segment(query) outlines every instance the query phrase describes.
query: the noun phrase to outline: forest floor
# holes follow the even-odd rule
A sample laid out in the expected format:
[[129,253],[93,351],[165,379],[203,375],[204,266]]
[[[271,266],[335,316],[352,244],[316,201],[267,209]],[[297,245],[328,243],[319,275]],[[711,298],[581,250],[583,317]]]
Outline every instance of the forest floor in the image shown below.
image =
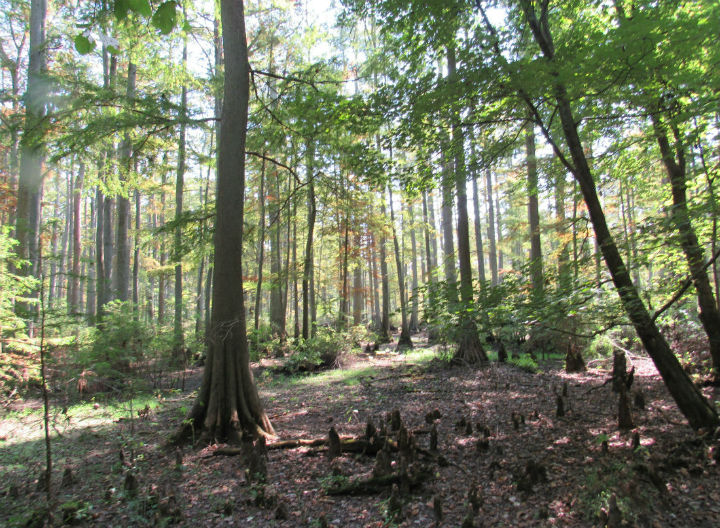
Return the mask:
[[[616,526],[663,527],[720,527],[720,470],[716,459],[717,441],[703,440],[686,425],[649,359],[634,356],[628,360],[635,368],[634,389],[643,389],[645,409],[633,409],[636,428],[624,433],[617,432],[617,397],[606,382],[610,375],[611,361],[596,361],[585,374],[565,374],[559,361],[540,362],[540,372],[532,373],[510,364],[496,364],[480,369],[449,365],[437,359],[438,351],[426,347],[398,355],[389,344],[372,357],[361,353],[347,358],[342,368],[295,378],[274,374],[267,364],[255,366],[262,401],[281,440],[324,438],[333,426],[341,436],[362,437],[369,419],[380,429],[388,412],[396,409],[419,447],[419,461],[428,471],[422,481],[401,499],[401,514],[394,520],[389,512],[390,488],[359,496],[330,495],[328,490],[371,475],[376,458],[359,453],[344,454],[330,463],[325,446],[273,449],[269,442],[266,484],[247,483],[242,456],[212,456],[219,446],[185,450],[180,468],[176,463],[176,452],[164,450],[166,439],[175,431],[193,400],[193,391],[141,396],[130,405],[97,400],[62,408],[58,401],[52,413],[57,519],[85,526],[193,526],[302,527],[461,526],[469,510],[468,491],[477,488],[479,509],[472,526],[603,526],[610,499],[615,496],[623,521]],[[36,484],[45,460],[41,413],[30,404],[24,411],[5,412],[0,418],[0,526],[23,526],[46,498]],[[438,455],[429,452],[429,413],[437,409]],[[557,418],[557,395],[567,383],[566,414]],[[124,490],[128,466],[137,477],[137,493]],[[69,467],[74,480],[61,487],[62,473]],[[202,371],[191,371],[188,386],[196,386]],[[639,434],[640,448],[632,449],[633,433]],[[717,401],[720,396],[706,389],[706,396]],[[420,336],[415,336],[416,345],[424,345]],[[441,503],[442,521],[436,522]]]

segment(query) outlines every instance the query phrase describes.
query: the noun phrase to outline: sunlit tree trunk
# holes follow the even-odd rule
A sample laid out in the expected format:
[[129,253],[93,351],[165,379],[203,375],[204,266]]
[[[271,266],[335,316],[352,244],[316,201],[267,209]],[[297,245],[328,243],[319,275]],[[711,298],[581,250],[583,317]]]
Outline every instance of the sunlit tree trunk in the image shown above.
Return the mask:
[[242,267],[243,212],[245,177],[245,143],[247,124],[249,92],[249,67],[242,0],[221,0],[221,10],[225,56],[225,91],[219,147],[214,248],[214,277],[211,331],[207,361],[199,395],[182,430],[186,434],[192,429],[201,430],[204,441],[215,440],[237,442],[244,433],[252,436],[274,434],[272,426],[262,407],[249,365],[249,355],[246,331],[242,274],[238,272]]
[[[20,143],[20,161],[15,236],[18,242],[16,253],[18,257],[29,261],[29,266],[19,270],[22,275],[37,277],[39,272],[39,242],[41,215],[42,182],[44,175],[45,150],[44,145],[44,123],[47,88],[43,77],[47,67],[47,45],[45,31],[47,0],[30,0],[30,25],[29,56],[27,70],[24,129]],[[33,321],[36,310],[36,304],[17,303],[18,313],[29,316],[30,320],[28,328],[29,335],[34,335]]]

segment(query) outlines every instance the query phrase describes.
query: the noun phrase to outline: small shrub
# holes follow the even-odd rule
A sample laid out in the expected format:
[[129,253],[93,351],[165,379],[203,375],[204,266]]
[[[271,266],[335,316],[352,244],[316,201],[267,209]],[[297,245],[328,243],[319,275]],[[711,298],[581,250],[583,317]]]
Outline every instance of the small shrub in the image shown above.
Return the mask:
[[132,303],[114,301],[107,305],[103,322],[90,332],[88,344],[80,349],[75,360],[79,370],[77,386],[79,393],[118,391],[129,381],[139,377],[141,372],[147,371],[146,364],[151,359],[149,353],[153,339],[152,332],[145,323],[135,318]]
[[528,355],[524,355],[516,358],[511,358],[507,361],[512,364],[516,366],[521,369],[531,373],[537,373],[539,369],[537,362],[533,358]]
[[607,358],[612,357],[613,351],[613,345],[607,337],[602,335],[597,335],[591,342],[586,351],[587,358]]

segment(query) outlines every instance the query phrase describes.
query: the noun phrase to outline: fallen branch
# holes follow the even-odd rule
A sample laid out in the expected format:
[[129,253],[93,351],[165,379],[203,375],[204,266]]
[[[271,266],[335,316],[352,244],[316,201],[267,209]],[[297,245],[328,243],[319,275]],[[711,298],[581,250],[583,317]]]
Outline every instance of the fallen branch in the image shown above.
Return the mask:
[[346,484],[330,488],[326,491],[328,495],[371,495],[379,493],[390,487],[394,484],[407,484],[410,489],[417,488],[430,477],[430,473],[425,471],[419,471],[418,473],[410,475],[402,476],[398,474],[393,474],[368,478],[370,479],[352,481]]
[[[369,455],[375,455],[381,449],[385,442],[384,438],[374,442],[370,442],[365,438],[358,438],[345,436],[340,438],[342,452],[355,453],[363,453]],[[303,447],[315,448],[320,447],[324,447],[328,445],[328,437],[323,438],[309,439],[290,439],[266,445],[267,450],[292,449]],[[237,456],[243,454],[243,449],[240,447],[225,447],[214,450],[210,456]],[[396,450],[397,446],[394,441],[389,441],[392,450]]]

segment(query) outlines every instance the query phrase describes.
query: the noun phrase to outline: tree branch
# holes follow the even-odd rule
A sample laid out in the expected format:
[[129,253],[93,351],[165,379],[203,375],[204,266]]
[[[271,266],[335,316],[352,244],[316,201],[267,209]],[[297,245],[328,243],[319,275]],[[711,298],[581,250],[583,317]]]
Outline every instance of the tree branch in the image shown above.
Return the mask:
[[[693,283],[692,276],[688,276],[682,284],[680,289],[658,310],[653,315],[651,319],[654,323],[659,316],[672,306],[690,287]],[[703,270],[707,269],[708,267],[720,257],[720,249],[718,249],[709,261],[704,264]]]

